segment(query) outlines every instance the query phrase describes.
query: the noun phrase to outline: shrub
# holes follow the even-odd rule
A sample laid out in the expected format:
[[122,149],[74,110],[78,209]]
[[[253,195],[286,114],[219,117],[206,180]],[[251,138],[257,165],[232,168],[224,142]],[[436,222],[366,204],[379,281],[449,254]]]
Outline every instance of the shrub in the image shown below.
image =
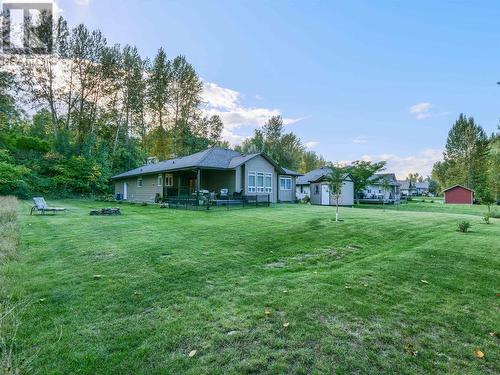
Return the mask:
[[458,224],[458,230],[463,233],[469,232],[468,231],[471,226],[470,222],[468,221],[463,221]]
[[146,206],[149,204],[147,202],[143,202],[142,201],[141,206]]
[[492,213],[486,212],[483,217],[483,219],[486,224],[490,224],[490,220],[491,214]]
[[434,203],[434,200],[430,200],[430,203]]
[[303,204],[304,202],[305,204],[310,203],[310,198],[307,194],[302,200]]

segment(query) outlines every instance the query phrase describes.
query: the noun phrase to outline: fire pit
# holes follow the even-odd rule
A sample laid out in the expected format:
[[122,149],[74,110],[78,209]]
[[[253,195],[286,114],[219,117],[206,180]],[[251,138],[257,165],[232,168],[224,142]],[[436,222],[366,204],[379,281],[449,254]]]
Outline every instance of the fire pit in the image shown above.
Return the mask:
[[104,215],[108,216],[119,215],[121,214],[120,209],[121,208],[104,208],[100,209],[94,209],[90,211],[90,215],[92,216],[97,215]]

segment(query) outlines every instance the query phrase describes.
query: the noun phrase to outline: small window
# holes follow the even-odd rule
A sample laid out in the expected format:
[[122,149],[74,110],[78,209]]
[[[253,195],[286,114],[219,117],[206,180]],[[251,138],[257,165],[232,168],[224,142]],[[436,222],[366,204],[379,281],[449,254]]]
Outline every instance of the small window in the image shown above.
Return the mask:
[[256,190],[256,173],[254,172],[249,172],[248,175],[248,192],[255,192]]
[[142,187],[143,185],[143,181],[142,177],[139,177],[137,180],[137,187]]
[[165,177],[165,186],[168,187],[172,187],[173,185],[173,175],[171,174],[166,174]]
[[265,182],[264,180],[265,188],[265,192],[269,193],[272,192],[272,174],[270,173],[266,173],[265,176]]
[[319,194],[319,185],[315,185],[315,194]]
[[162,175],[158,175],[157,184],[157,186],[162,186],[163,179]]
[[292,177],[280,177],[280,190],[291,190],[292,183],[291,178]]

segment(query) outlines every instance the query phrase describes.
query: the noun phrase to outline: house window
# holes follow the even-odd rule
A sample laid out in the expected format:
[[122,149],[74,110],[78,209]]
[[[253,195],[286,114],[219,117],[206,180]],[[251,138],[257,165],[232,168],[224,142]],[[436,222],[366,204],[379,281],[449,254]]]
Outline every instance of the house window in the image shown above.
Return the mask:
[[255,192],[256,190],[256,173],[254,172],[249,172],[248,175],[248,192]]
[[258,172],[257,175],[257,192],[264,192],[264,173],[260,172]]
[[280,177],[280,190],[291,190],[292,183],[291,181],[291,177]]
[[158,175],[157,184],[157,186],[162,186],[162,182],[163,180],[162,175]]
[[142,187],[143,185],[143,181],[142,177],[138,177],[140,178],[137,178],[137,187]]
[[319,194],[319,185],[315,185],[315,194]]
[[272,192],[272,174],[270,173],[266,173],[265,176],[265,192],[270,193]]
[[172,187],[173,185],[173,175],[171,174],[166,174],[165,177],[165,186],[168,187]]

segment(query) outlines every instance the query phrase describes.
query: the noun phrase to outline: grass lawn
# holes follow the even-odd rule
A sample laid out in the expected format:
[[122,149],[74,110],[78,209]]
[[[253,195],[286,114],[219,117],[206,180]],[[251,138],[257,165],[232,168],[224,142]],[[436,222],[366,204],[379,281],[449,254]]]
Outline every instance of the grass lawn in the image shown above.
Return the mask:
[[[20,323],[15,339],[15,354],[31,374],[132,374],[309,373],[492,374],[500,373],[499,336],[489,334],[500,331],[500,220],[492,218],[492,225],[481,224],[481,218],[450,208],[451,213],[398,210],[341,209],[342,222],[334,223],[335,209],[331,207],[293,205],[210,212],[195,212],[122,204],[123,216],[111,217],[88,216],[89,209],[108,205],[90,201],[66,201],[49,203],[68,207],[70,212],[54,216],[28,216],[30,203],[24,202],[20,206],[21,244],[17,257],[0,267],[10,303],[24,306],[16,312]],[[471,233],[458,233],[457,222],[466,219],[472,223]],[[474,357],[476,348],[484,352],[484,359]]]
[[[444,204],[442,198],[414,198],[406,203],[396,204],[398,205],[390,204],[386,204],[384,208],[381,204],[364,204],[356,205],[357,208],[378,209],[405,211],[426,212],[447,213],[451,213],[468,215],[483,216],[488,210],[487,206],[483,205],[446,204]],[[500,217],[500,207],[492,204],[491,211],[495,213],[497,217]],[[430,200],[434,200],[433,204]]]

